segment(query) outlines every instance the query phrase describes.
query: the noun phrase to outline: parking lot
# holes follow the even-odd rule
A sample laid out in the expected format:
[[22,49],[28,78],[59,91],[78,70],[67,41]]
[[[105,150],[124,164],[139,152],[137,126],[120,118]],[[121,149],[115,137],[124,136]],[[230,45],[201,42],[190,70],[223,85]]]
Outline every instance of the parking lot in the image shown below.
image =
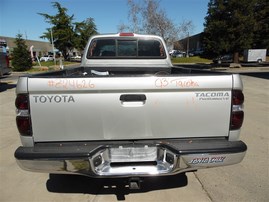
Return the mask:
[[2,80],[0,86],[0,128],[1,132],[0,141],[0,201],[78,201],[116,201],[120,200],[131,201],[220,201],[269,201],[269,143],[268,139],[269,131],[269,82],[268,77],[269,71],[254,73],[250,71],[242,74],[242,79],[244,84],[245,104],[245,118],[241,134],[241,139],[248,145],[248,149],[245,159],[240,164],[224,167],[202,170],[174,176],[153,178],[144,178],[141,189],[139,190],[130,190],[124,186],[125,179],[94,179],[82,176],[64,175],[57,175],[38,173],[33,173],[21,170],[17,165],[14,158],[14,152],[20,144],[20,141],[15,122],[15,109],[14,102],[15,98],[16,76],[12,75]]

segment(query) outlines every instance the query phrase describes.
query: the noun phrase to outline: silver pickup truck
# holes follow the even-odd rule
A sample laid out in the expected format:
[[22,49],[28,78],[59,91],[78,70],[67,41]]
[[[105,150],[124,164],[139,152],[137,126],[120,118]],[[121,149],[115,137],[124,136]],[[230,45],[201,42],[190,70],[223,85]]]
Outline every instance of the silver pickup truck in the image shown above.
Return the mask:
[[15,102],[17,110],[16,120],[22,144],[15,152],[15,158],[22,169],[39,172],[79,174],[94,177],[132,177],[169,175],[206,168],[235,164],[241,162],[245,155],[247,147],[239,138],[244,115],[243,108],[244,96],[242,92],[243,86],[239,74],[219,73],[174,67],[171,63],[168,52],[163,39],[157,36],[122,33],[107,35],[98,35],[91,38],[86,46],[80,67],[76,68],[33,75],[19,78],[16,91],[17,97]]

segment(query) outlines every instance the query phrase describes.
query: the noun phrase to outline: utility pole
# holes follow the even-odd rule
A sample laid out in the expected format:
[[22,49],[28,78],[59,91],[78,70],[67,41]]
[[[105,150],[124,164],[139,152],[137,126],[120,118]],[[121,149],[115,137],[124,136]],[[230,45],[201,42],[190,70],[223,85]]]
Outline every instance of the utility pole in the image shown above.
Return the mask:
[[55,55],[54,46],[54,41],[53,37],[52,28],[51,29],[51,37],[52,47],[53,55],[54,65],[56,65]]
[[189,57],[189,31],[187,34],[187,46],[186,57]]

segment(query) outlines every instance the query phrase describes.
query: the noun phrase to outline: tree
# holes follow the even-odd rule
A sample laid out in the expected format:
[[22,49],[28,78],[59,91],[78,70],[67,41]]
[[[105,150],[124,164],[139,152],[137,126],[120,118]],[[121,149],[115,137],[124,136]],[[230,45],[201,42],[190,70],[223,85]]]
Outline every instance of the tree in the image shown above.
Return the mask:
[[[65,59],[66,58],[67,58],[69,51],[71,51],[74,47],[74,34],[72,20],[73,22],[74,15],[69,16],[67,13],[67,9],[63,7],[57,2],[53,2],[52,4],[54,8],[56,8],[58,12],[55,16],[43,13],[37,13],[40,15],[44,17],[46,21],[52,25],[51,28],[47,28],[47,31],[42,34],[41,38],[47,38],[52,44],[52,40],[51,36],[53,34],[54,43],[55,47],[61,51]],[[52,30],[52,34],[51,33]]]
[[28,51],[27,46],[25,43],[25,40],[23,39],[21,34],[18,34],[16,37],[15,42],[16,46],[12,52],[13,56],[12,62],[13,70],[18,71],[23,71],[31,69],[32,65],[32,61],[30,52]]
[[268,0],[257,0],[254,7],[254,14],[256,22],[257,22],[256,27],[254,34],[254,41],[253,48],[262,48],[269,49],[269,7]]
[[44,17],[46,21],[51,24],[51,28],[47,28],[41,37],[48,39],[52,43],[52,39],[51,35],[53,34],[54,44],[57,49],[62,52],[64,58],[67,58],[70,52],[75,48],[81,51],[83,50],[90,36],[97,33],[97,29],[93,18],[88,18],[81,22],[73,22],[74,18],[74,15],[69,16],[67,13],[67,9],[61,6],[61,4],[57,2],[52,2],[53,7],[57,9],[57,15],[51,15],[43,13],[37,13]]
[[208,7],[208,12],[205,18],[205,26],[203,43],[205,47],[205,52],[213,56],[219,55],[230,52],[234,54],[234,62],[239,62],[239,53],[246,49],[251,47],[253,43],[253,39],[256,23],[254,16],[254,10],[255,0],[210,0]]
[[[164,38],[164,39],[168,45],[171,45],[181,37],[183,32],[186,37],[188,32],[191,32],[193,28],[193,25],[191,21],[184,21],[181,25],[177,25],[170,19],[168,17],[164,9],[160,8],[159,0],[144,0],[138,1],[132,0],[128,0],[130,25],[128,26],[122,24],[117,28],[121,31],[125,31],[125,30],[137,33],[141,33],[152,34],[158,35]],[[183,26],[185,26],[184,28],[183,30]]]
[[159,5],[157,1],[151,0],[147,0],[147,2],[146,6],[142,11],[143,26],[145,29],[146,33],[151,33],[159,35],[165,39],[166,41],[170,39],[174,39],[174,38],[177,34],[177,30],[173,22],[167,17],[166,13],[163,9],[159,8]]
[[87,18],[87,19],[81,22],[77,22],[73,24],[75,24],[75,48],[76,48],[81,51],[84,49],[89,38],[93,35],[98,34],[97,29],[93,18]]

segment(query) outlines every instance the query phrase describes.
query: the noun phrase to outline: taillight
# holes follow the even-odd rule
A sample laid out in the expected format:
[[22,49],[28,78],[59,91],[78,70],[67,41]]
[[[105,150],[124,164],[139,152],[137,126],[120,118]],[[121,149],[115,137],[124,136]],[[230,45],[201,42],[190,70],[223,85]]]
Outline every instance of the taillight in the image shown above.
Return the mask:
[[21,135],[26,136],[31,136],[32,134],[32,130],[30,113],[29,102],[29,98],[27,94],[18,94],[16,98],[15,104],[17,109],[17,114],[16,121],[18,129]]
[[119,36],[134,36],[134,34],[132,33],[120,33]]
[[15,105],[18,110],[28,110],[29,108],[29,102],[28,95],[26,94],[18,94],[16,98]]
[[240,90],[233,90],[232,93],[232,107],[231,120],[230,129],[232,130],[236,130],[240,129],[243,123],[244,117],[243,105],[244,101],[244,96],[242,91]]
[[31,122],[30,117],[27,117],[17,116],[16,121],[18,129],[21,135],[26,136],[30,136],[32,134],[31,131]]
[[240,90],[234,90],[232,93],[232,104],[235,105],[242,105],[244,101],[244,95],[242,91]]

